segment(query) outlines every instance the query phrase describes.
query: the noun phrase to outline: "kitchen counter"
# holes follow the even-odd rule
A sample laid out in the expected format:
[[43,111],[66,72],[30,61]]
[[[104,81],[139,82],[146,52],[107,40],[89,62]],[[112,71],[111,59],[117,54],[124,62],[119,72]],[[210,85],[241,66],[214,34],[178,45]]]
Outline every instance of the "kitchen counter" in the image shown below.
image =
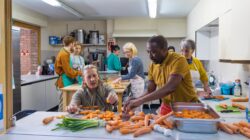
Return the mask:
[[23,86],[31,84],[40,82],[54,79],[58,78],[58,75],[38,75],[40,76],[34,75],[22,75],[21,78],[21,86]]
[[[44,126],[42,123],[43,118],[50,116],[55,116],[59,115],[66,114],[65,112],[36,112],[16,122],[16,127],[10,128],[6,135],[0,136],[0,138],[12,137],[19,136],[24,136],[30,137],[34,139],[39,138],[47,138],[54,139],[58,138],[60,140],[65,138],[72,139],[82,138],[83,139],[92,139],[90,140],[97,139],[125,139],[127,140],[134,139],[131,134],[127,135],[121,135],[118,130],[111,133],[106,132],[105,128],[92,128],[77,132],[72,132],[67,130],[63,130],[51,131],[60,120],[56,119],[48,125]],[[222,140],[228,139],[233,140],[246,140],[249,139],[241,135],[230,135],[219,130],[218,133],[212,134],[187,133],[184,133],[174,129],[172,137],[166,137],[161,134],[154,132],[135,138],[138,140],[152,140],[150,139],[164,140],[168,139],[170,140],[174,139],[179,140],[213,140],[211,139]],[[237,122],[244,119],[236,118],[224,118],[226,122]]]

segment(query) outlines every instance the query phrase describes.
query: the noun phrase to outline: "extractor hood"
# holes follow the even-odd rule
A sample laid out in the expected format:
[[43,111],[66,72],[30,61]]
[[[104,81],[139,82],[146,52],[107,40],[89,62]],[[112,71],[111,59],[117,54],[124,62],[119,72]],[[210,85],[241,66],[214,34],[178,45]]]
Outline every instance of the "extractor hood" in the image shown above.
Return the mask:
[[151,37],[155,35],[159,35],[158,34],[156,30],[116,30],[114,31],[112,36],[115,37]]

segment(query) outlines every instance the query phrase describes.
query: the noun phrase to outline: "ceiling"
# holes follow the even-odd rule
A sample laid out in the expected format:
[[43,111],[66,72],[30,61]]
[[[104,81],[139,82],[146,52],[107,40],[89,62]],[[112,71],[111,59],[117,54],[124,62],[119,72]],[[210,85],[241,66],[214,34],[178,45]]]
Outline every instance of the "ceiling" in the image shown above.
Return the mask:
[[[102,19],[120,17],[149,17],[148,13],[147,4],[147,0],[60,0],[60,1],[74,9],[83,15],[86,19],[90,18],[95,19]],[[188,14],[199,1],[200,0],[158,0],[158,5],[157,18],[169,17],[174,18],[182,17],[186,17]],[[49,5],[45,3],[41,0],[13,0],[13,2],[20,5],[30,9],[54,19],[79,19],[76,16],[68,12],[60,7],[54,7]]]

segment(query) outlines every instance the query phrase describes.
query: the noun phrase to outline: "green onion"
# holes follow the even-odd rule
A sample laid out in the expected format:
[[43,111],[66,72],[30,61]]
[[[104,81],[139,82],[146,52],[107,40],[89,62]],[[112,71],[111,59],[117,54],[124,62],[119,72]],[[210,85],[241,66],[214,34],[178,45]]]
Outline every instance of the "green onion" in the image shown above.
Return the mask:
[[82,130],[89,128],[101,126],[105,126],[105,123],[103,121],[99,120],[91,120],[87,119],[85,120],[73,118],[64,118],[62,121],[62,123],[59,123],[56,125],[57,127],[51,130],[54,131],[60,129],[70,130],[70,131],[74,132]]

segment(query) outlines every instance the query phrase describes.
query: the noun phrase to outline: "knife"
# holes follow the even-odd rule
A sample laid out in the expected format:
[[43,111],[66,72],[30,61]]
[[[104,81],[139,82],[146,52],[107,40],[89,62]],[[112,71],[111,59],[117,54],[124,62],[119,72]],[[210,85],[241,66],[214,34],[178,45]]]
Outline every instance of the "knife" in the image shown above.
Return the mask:
[[233,110],[222,110],[219,112],[224,113],[230,113],[235,112],[239,112],[241,111]]

